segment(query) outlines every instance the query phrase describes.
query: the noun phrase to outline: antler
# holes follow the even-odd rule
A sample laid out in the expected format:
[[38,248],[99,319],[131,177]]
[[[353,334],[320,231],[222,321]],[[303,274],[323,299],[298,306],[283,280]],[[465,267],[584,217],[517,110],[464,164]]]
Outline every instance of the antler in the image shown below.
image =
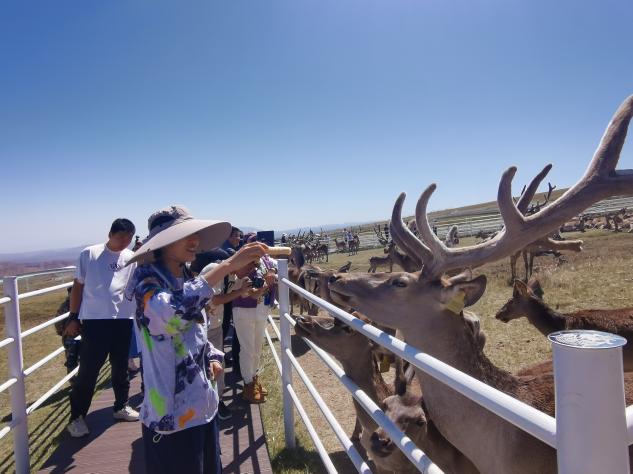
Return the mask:
[[[398,245],[412,257],[425,263],[422,275],[429,279],[436,279],[449,270],[473,267],[508,256],[527,245],[557,229],[561,224],[599,200],[619,195],[633,195],[633,170],[615,170],[625,139],[629,123],[633,114],[633,95],[626,99],[615,113],[587,170],[581,179],[555,202],[530,216],[524,216],[512,198],[511,186],[517,167],[511,167],[503,173],[499,186],[497,200],[505,228],[490,240],[473,246],[449,249],[432,232],[427,217],[427,207],[430,197],[436,188],[435,184],[430,185],[421,195],[416,206],[416,224],[421,237],[417,239],[402,223],[401,210],[406,195],[402,193],[395,203],[392,216],[392,232]],[[539,175],[550,170],[546,167],[533,181],[540,185]],[[530,194],[528,188],[523,196]]]
[[385,246],[389,243],[389,239],[385,237],[379,224],[375,224],[373,229],[381,245]]

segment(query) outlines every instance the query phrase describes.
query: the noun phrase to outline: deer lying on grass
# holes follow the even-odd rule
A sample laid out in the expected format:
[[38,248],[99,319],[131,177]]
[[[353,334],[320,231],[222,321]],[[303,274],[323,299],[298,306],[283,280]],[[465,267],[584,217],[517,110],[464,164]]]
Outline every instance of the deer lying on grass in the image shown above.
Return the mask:
[[[552,232],[595,202],[614,196],[633,195],[633,170],[615,170],[633,111],[633,95],[619,107],[609,125],[594,157],[582,179],[551,205],[528,217],[523,216],[513,203],[511,185],[516,169],[511,167],[503,174],[498,191],[498,204],[506,227],[496,237],[485,243],[456,249],[448,249],[433,233],[427,218],[427,205],[436,185],[431,185],[422,194],[415,209],[419,240],[402,222],[401,212],[405,194],[401,194],[395,204],[391,222],[394,241],[423,267],[420,272],[411,273],[335,275],[328,284],[334,302],[357,309],[376,322],[400,329],[407,342],[446,363],[536,408],[551,414],[554,409],[554,388],[552,374],[518,377],[498,368],[483,353],[483,337],[477,316],[462,309],[477,302],[485,291],[487,279],[483,275],[473,279],[466,272],[449,279],[442,276],[448,271],[476,267],[508,256],[539,238]],[[420,370],[415,370],[423,388],[427,414],[447,440],[469,458],[481,472],[495,474],[556,473],[556,451]],[[633,400],[633,380],[628,372],[625,376],[627,406]]]
[[[375,402],[380,405],[382,401],[393,395],[394,391],[386,384],[379,371],[372,354],[373,344],[364,336],[335,318],[328,316],[320,317],[300,317],[295,328],[298,335],[307,338],[339,360],[346,374]],[[403,431],[439,466],[447,473],[474,473],[478,472],[466,458],[441,436],[432,424],[427,430],[426,417],[421,417],[418,423],[408,424]],[[354,405],[357,418],[362,428],[360,442],[377,467],[377,472],[383,473],[418,472],[399,449],[392,445],[387,448],[387,443],[380,449],[372,450],[372,435],[378,427],[374,421],[354,399]],[[392,400],[391,405],[395,408],[395,404]],[[378,455],[372,456],[375,451]]]
[[496,318],[504,322],[524,317],[542,333],[546,336],[553,332],[566,329],[586,329],[604,331],[620,335],[631,342],[623,347],[624,371],[633,371],[633,307],[618,309],[606,310],[592,309],[563,314],[552,310],[543,300],[543,292],[537,279],[532,277],[527,284],[519,280],[515,280],[512,298],[497,312]]

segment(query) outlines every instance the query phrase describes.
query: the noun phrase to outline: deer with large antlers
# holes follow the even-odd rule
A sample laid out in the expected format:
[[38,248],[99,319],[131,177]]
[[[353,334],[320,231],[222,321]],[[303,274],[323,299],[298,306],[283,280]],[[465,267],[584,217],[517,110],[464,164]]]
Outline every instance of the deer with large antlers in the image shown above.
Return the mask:
[[[375,321],[401,330],[407,342],[450,365],[545,412],[553,413],[554,395],[552,374],[519,377],[497,368],[483,353],[483,336],[477,316],[462,309],[475,303],[485,291],[487,279],[483,275],[473,279],[467,272],[448,279],[442,275],[452,270],[471,268],[507,257],[534,241],[553,232],[564,223],[597,201],[614,196],[633,195],[633,170],[615,170],[633,111],[633,96],[627,98],[614,115],[588,168],[581,180],[553,203],[530,216],[524,216],[513,202],[511,186],[517,168],[512,167],[502,174],[497,199],[505,227],[491,240],[473,246],[449,249],[433,233],[427,220],[427,205],[436,185],[431,185],[422,194],[415,209],[419,239],[402,222],[401,212],[405,194],[399,196],[393,210],[391,231],[394,241],[413,258],[418,260],[422,270],[414,273],[334,275],[329,284],[331,296],[336,303],[357,309]],[[422,384],[428,415],[443,435],[484,473],[503,474],[556,473],[556,451],[420,370],[415,370]],[[633,382],[626,373],[627,405],[632,402]]]

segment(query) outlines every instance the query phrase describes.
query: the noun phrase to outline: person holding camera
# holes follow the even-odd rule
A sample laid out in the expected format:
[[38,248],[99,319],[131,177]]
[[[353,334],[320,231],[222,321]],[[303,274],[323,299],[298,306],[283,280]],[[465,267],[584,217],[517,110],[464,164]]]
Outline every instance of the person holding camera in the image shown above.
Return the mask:
[[129,219],[116,219],[111,226],[107,242],[89,247],[83,250],[80,255],[70,296],[68,321],[63,330],[64,339],[69,342],[81,333],[80,367],[70,393],[71,420],[67,428],[72,437],[80,437],[90,434],[85,419],[90,406],[99,372],[108,357],[111,364],[112,387],[115,395],[113,418],[125,421],[138,421],[139,413],[127,405],[129,396],[128,361],[134,306],[124,298],[124,291],[135,266],[128,264],[133,254],[128,248],[134,235],[135,227]]
[[[241,348],[239,361],[241,373],[244,381],[243,399],[251,403],[264,403],[267,391],[258,380],[258,375],[267,320],[270,307],[274,304],[274,293],[277,276],[277,262],[266,254],[247,273],[247,269],[236,272],[238,279],[232,291],[237,291],[244,285],[249,285],[253,288],[250,293],[233,300],[233,319],[236,333],[240,341]],[[254,234],[247,238],[247,242],[253,242],[255,238]]]
[[142,353],[145,389],[141,410],[142,436],[147,472],[154,474],[218,474],[222,472],[217,421],[218,395],[215,384],[222,372],[223,353],[208,342],[206,313],[202,310],[214,296],[213,287],[221,283],[225,276],[262,257],[269,248],[259,242],[247,245],[206,273],[194,276],[188,266],[199,252],[209,251],[223,242],[229,235],[231,227],[227,222],[194,219],[183,206],[172,206],[153,213],[148,220],[149,236],[143,246],[136,251],[130,261],[138,264],[126,292],[127,299],[136,300],[136,322]]

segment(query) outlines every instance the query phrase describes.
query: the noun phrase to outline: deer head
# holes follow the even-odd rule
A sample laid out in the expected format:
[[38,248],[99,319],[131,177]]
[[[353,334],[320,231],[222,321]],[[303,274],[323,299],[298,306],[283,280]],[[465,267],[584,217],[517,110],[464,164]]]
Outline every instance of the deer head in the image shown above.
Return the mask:
[[528,312],[531,304],[534,299],[542,301],[543,291],[539,283],[535,278],[531,278],[527,284],[518,279],[514,281],[513,294],[512,296],[497,313],[495,317],[500,321],[507,322],[525,316]]
[[[449,249],[433,233],[427,217],[428,202],[436,187],[433,183],[422,194],[417,203],[415,217],[419,238],[403,222],[401,212],[406,195],[402,192],[394,205],[391,221],[391,234],[395,243],[420,265],[421,271],[412,273],[335,275],[330,279],[329,288],[334,301],[355,308],[380,324],[402,329],[415,328],[416,334],[445,325],[447,321],[456,321],[468,324],[470,320],[461,310],[477,301],[485,289],[486,281],[484,276],[473,279],[461,275],[450,279],[441,278],[448,271],[476,267],[488,262],[508,257],[532,242],[553,232],[563,223],[575,216],[595,202],[613,196],[633,195],[633,170],[615,170],[633,111],[633,95],[624,101],[613,117],[588,168],[580,181],[565,192],[559,199],[530,216],[524,216],[519,206],[523,205],[520,200],[516,205],[512,198],[512,181],[517,169],[513,166],[503,173],[498,190],[497,201],[505,226],[494,238],[476,245]],[[545,177],[552,165],[548,165],[539,175]]]

